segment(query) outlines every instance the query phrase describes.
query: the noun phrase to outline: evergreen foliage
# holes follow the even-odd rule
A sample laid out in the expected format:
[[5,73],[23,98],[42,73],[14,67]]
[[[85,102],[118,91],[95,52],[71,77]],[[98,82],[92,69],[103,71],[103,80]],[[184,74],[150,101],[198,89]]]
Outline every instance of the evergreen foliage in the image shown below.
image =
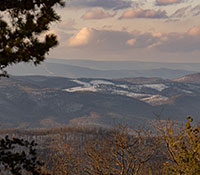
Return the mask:
[[30,142],[26,140],[15,138],[9,139],[8,135],[5,138],[0,140],[0,173],[11,173],[14,175],[30,174],[37,175],[44,175],[46,174],[42,173],[41,167],[43,166],[43,163],[38,160],[36,150],[35,148],[37,145],[34,141]]
[[[50,28],[50,24],[60,20],[60,18],[53,8],[55,5],[59,5],[63,6],[64,4],[62,0],[0,0],[0,66],[1,76],[7,76],[5,68],[10,65],[22,62],[28,62],[32,61],[36,65],[43,61],[45,59],[45,55],[48,54],[50,49],[56,46],[58,42],[55,34],[45,34]],[[44,40],[41,39],[42,35],[44,35]]]

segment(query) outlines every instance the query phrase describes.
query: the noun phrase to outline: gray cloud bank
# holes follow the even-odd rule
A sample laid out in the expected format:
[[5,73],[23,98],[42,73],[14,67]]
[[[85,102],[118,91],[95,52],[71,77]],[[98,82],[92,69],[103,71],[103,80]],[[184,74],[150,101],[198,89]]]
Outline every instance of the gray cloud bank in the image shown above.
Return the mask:
[[67,1],[66,4],[67,7],[75,7],[79,8],[83,7],[87,8],[88,7],[100,7],[106,9],[111,9],[116,10],[128,8],[132,7],[133,4],[135,4],[133,1],[129,0],[73,0],[71,1]]
[[135,59],[141,59],[144,61],[152,60],[157,61],[163,61],[167,59],[169,61],[199,61],[200,49],[200,26],[196,26],[183,33],[163,33],[149,32],[141,33],[137,31],[128,32],[126,31],[102,30],[98,30],[93,28],[85,27],[83,28],[75,34],[67,37],[67,39],[60,41],[60,45],[54,52],[51,56],[58,58],[64,58],[95,59],[93,60],[102,59],[112,60]]
[[184,0],[156,0],[155,4],[158,6],[165,6],[174,4],[178,4],[184,2]]

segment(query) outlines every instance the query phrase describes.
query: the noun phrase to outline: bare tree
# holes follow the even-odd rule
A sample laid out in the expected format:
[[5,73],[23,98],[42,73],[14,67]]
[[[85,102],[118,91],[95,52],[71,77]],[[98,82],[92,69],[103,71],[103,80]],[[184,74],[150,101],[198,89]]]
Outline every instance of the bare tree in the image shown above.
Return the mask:
[[157,146],[157,140],[154,138],[152,133],[148,130],[131,130],[126,127],[122,125],[113,129],[111,133],[100,140],[99,139],[93,142],[88,144],[85,148],[87,158],[86,162],[87,161],[85,169],[84,169],[86,174],[92,175],[96,174],[97,175],[112,175],[116,174],[123,175],[136,175],[140,174],[144,169],[144,164],[150,160],[154,154]]

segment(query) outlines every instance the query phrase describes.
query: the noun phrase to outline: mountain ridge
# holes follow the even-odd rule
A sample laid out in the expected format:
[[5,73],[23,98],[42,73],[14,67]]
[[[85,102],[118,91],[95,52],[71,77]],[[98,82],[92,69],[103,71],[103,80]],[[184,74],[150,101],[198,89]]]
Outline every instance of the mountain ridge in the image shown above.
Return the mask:
[[107,70],[103,70],[83,67],[71,65],[55,63],[50,63],[46,62],[36,67],[30,64],[19,64],[14,66],[7,69],[8,73],[15,75],[33,75],[54,76],[60,77],[75,78],[103,78],[110,79],[114,78],[135,77],[152,77],[171,78],[169,79],[174,78],[174,79],[191,73],[195,73],[196,72],[192,71],[173,69],[164,68],[150,69],[121,69],[111,70],[113,69]]
[[200,73],[196,73],[192,74],[186,75],[185,76],[175,79],[173,80],[177,82],[189,83],[200,84]]
[[133,125],[136,125],[140,123],[152,121],[156,119],[156,114],[160,114],[162,110],[161,119],[167,119],[170,115],[172,120],[176,120],[183,121],[187,115],[191,115],[198,119],[198,115],[200,112],[200,85],[169,81],[156,82],[151,78],[147,81],[139,83],[104,79],[84,78],[75,79],[60,77],[30,76],[12,76],[8,79],[2,78],[0,81],[0,117],[1,127],[8,128],[22,128],[57,127],[72,124],[108,126],[120,122],[126,122]]

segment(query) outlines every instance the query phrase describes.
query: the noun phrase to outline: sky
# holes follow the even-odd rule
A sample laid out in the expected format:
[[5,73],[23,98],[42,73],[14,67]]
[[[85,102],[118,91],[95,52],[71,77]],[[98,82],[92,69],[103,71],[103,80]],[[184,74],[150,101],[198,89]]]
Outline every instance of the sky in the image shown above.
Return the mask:
[[57,34],[60,45],[51,51],[48,57],[52,58],[88,60],[98,60],[111,61],[115,60],[122,61],[126,60],[141,61],[178,62],[200,62],[200,0],[66,0],[66,4],[64,8],[56,7],[57,14],[60,14],[62,21],[52,25],[50,33],[54,33]]

